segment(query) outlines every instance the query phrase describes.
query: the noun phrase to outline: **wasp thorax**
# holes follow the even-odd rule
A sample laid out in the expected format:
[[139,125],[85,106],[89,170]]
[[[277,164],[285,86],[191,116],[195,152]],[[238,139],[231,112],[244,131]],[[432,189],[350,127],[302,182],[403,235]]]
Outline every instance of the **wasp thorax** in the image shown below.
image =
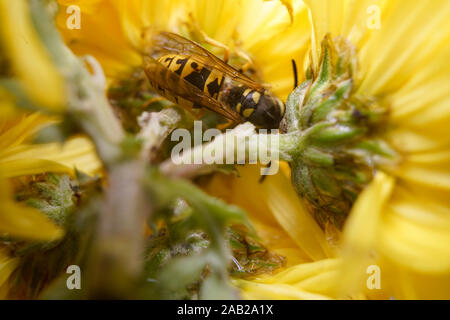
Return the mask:
[[234,109],[244,120],[252,122],[256,127],[270,129],[278,129],[281,120],[284,114],[285,106],[281,100],[263,91],[251,90],[253,89],[242,87],[231,88],[230,102],[234,107]]

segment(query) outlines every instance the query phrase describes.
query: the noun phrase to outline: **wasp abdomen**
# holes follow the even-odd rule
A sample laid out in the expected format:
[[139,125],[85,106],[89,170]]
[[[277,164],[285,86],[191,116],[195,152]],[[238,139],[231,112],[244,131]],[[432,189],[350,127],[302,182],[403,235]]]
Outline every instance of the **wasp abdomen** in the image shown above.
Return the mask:
[[186,81],[193,85],[212,98],[217,99],[217,98],[222,86],[224,77],[222,73],[204,66],[200,63],[191,57],[180,55],[165,55],[158,58],[158,62],[162,64],[171,71],[179,75],[181,80]]

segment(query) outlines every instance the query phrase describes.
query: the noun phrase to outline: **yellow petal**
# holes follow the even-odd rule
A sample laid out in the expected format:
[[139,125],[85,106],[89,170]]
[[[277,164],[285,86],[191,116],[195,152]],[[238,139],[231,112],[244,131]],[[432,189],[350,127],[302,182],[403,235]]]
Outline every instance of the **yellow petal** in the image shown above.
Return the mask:
[[43,213],[37,210],[15,202],[10,199],[10,193],[5,180],[1,177],[0,182],[0,233],[10,236],[29,239],[50,241],[58,239],[64,234],[63,230],[52,223],[50,219],[46,217]]
[[244,187],[245,190],[253,190],[257,191],[259,176],[252,171],[247,170],[246,179],[236,178],[220,174],[216,174],[208,183],[205,187],[208,193],[221,198],[228,202],[239,206],[247,212],[248,216],[256,230],[264,245],[271,251],[287,258],[286,266],[290,266],[298,263],[309,262],[312,260],[281,227],[273,215],[270,209],[265,201],[260,201],[260,196],[251,196],[241,191]]
[[17,115],[17,110],[15,110],[14,98],[7,90],[2,87],[0,87],[0,119],[8,119],[12,118]]
[[24,175],[30,175],[48,172],[61,172],[72,173],[75,168],[85,173],[92,175],[99,172],[102,166],[96,154],[95,148],[92,142],[88,139],[84,137],[79,137],[68,140],[65,144],[56,143],[52,143],[37,145],[22,145],[14,148],[10,148],[7,156],[0,157],[0,165],[6,177],[12,177]]
[[392,295],[395,299],[441,299],[448,300],[450,297],[450,293],[447,285],[450,281],[450,274],[441,274],[437,275],[423,274],[412,272],[402,266],[397,267],[393,264],[387,264],[383,267],[382,280],[391,287]]
[[0,0],[0,30],[2,34],[2,40],[7,56],[9,56],[14,71],[21,79],[26,91],[33,100],[43,107],[55,111],[61,111],[65,106],[65,92],[63,80],[58,71],[56,70],[46,49],[41,42],[32,24],[27,3],[25,0],[10,1],[6,0]]
[[320,54],[320,43],[326,34],[330,33],[332,37],[340,35],[345,36],[357,47],[362,47],[364,43],[374,30],[367,27],[367,22],[369,17],[366,10],[373,5],[383,9],[383,0],[364,0],[354,1],[336,0],[332,1],[328,0],[304,0],[310,11],[309,16],[312,29],[311,37],[312,41],[311,45],[313,62],[314,66],[317,68]]
[[26,175],[33,175],[48,172],[67,173],[71,172],[71,169],[65,166],[60,164],[53,161],[40,159],[20,159],[12,161],[2,161],[0,164],[2,169],[5,173],[3,174],[5,178],[8,178]]
[[450,242],[450,209],[446,200],[435,196],[431,197],[426,193],[423,187],[416,191],[407,186],[397,189],[384,214],[380,231],[379,249],[386,258],[397,265],[407,269],[422,273],[450,273],[450,252],[447,247]]
[[[222,190],[222,192],[215,192],[210,188],[214,195],[224,198],[233,203],[240,206],[249,212],[251,221],[257,224],[262,224],[276,228],[281,228],[282,232],[286,233],[299,250],[303,251],[306,256],[313,260],[317,260],[325,258],[333,254],[326,240],[323,232],[309,213],[304,207],[298,197],[289,179],[281,172],[275,175],[268,176],[263,183],[259,183],[260,175],[260,167],[253,165],[248,165],[239,168],[240,177],[236,177],[230,178],[230,185],[213,188],[216,190]],[[268,244],[278,241],[280,236],[278,232],[271,235],[266,232],[267,238]]]
[[[274,8],[270,11],[276,18],[269,16],[262,16],[257,20],[243,18],[239,26],[241,41],[245,50],[252,55],[257,68],[262,71],[262,75],[264,82],[271,84],[271,88],[281,99],[285,100],[294,87],[294,77],[291,59],[295,61],[299,70],[299,83],[304,79],[303,72],[301,67],[310,42],[309,39],[309,30],[308,13],[304,5],[295,1],[293,8],[293,21],[291,24],[289,16],[286,10],[278,5],[273,4]],[[248,12],[262,12],[262,10],[258,10],[258,2],[254,2],[253,7],[248,9]],[[274,46],[274,38],[276,43]]]
[[381,215],[394,187],[394,179],[383,172],[379,171],[371,182],[358,197],[352,208],[348,219],[344,227],[342,239],[342,250],[341,255],[344,262],[341,277],[342,288],[340,290],[340,295],[352,294],[361,290],[366,284],[366,268],[373,263],[373,258],[371,254],[375,247],[378,239],[377,237],[380,227],[380,223]]
[[289,285],[281,284],[269,284],[257,283],[249,281],[241,280],[236,280],[232,282],[236,286],[241,289],[241,294],[244,299],[257,300],[276,300],[280,299],[285,300],[328,300],[332,298],[326,296],[309,292]]
[[448,163],[445,168],[441,168],[434,166],[431,164],[426,165],[424,164],[416,164],[413,162],[406,162],[396,170],[395,169],[395,174],[405,180],[411,183],[423,184],[424,185],[447,190],[450,191],[450,167]]
[[272,276],[264,277],[255,281],[268,284],[271,283],[297,284],[310,278],[324,273],[333,272],[337,270],[341,262],[337,259],[323,259],[315,262],[299,264],[286,269]]
[[[450,98],[448,94],[450,87],[450,63],[448,63],[448,57],[450,53],[450,46],[437,49],[432,58],[415,70],[414,76],[409,79],[402,87],[395,91],[390,99],[391,104],[393,105],[392,116],[393,121],[409,126],[417,127],[430,128],[429,122],[423,117],[414,121],[416,118],[433,111],[436,108],[445,111],[440,117],[448,118],[450,111],[448,107]],[[446,104],[447,108],[441,106]]]
[[75,5],[79,7],[81,12],[93,13],[97,12],[98,8],[98,7],[101,3],[105,1],[106,0],[79,0],[75,1],[71,0],[58,0],[58,3],[65,6]]
[[395,0],[386,2],[386,7],[381,8],[381,28],[373,33],[360,52],[360,59],[362,71],[365,75],[359,91],[370,95],[381,95],[392,94],[413,77],[420,76],[420,72],[433,63],[437,53],[448,47],[448,38],[450,31],[450,21],[448,17],[450,13],[450,3],[445,0],[438,0],[430,2],[420,2]]
[[279,173],[268,177],[261,187],[263,191],[262,195],[265,199],[272,213],[278,222],[282,227],[305,253],[313,260],[317,260],[332,256],[333,254],[326,240],[323,232],[317,224],[312,216],[303,205],[289,180],[283,173]]
[[[128,73],[135,67],[141,65],[142,61],[140,55],[129,40],[124,35],[121,24],[121,19],[119,14],[114,6],[115,2],[106,1],[96,2],[94,6],[88,8],[80,3],[82,10],[80,20],[81,22],[80,29],[71,29],[67,28],[67,21],[71,15],[66,12],[67,7],[63,5],[58,13],[56,21],[60,31],[74,53],[78,55],[90,54],[98,60],[104,69],[106,75],[110,77],[116,77],[122,73]],[[65,1],[64,4],[70,4]]]
[[56,122],[56,119],[54,119],[39,113],[34,113],[30,114],[20,114],[13,118],[5,119],[0,119],[0,157],[3,157],[7,153],[7,149],[18,145],[24,142],[28,142],[37,132],[46,126]]
[[444,150],[448,149],[450,145],[449,140],[446,136],[442,136],[438,140],[427,132],[421,131],[417,131],[400,127],[391,131],[385,135],[386,140],[397,150],[406,155],[437,151]]

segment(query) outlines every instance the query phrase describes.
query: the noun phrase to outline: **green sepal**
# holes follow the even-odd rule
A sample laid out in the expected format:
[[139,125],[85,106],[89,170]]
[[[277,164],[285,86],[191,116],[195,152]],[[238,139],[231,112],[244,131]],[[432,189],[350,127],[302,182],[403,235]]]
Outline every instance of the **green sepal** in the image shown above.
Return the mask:
[[367,130],[366,128],[347,125],[336,124],[336,125],[329,126],[310,135],[312,141],[318,144],[339,144],[346,143],[358,137],[363,135]]
[[333,154],[325,152],[315,147],[309,147],[304,150],[302,155],[306,162],[311,164],[316,165],[327,167],[333,166],[334,162]]

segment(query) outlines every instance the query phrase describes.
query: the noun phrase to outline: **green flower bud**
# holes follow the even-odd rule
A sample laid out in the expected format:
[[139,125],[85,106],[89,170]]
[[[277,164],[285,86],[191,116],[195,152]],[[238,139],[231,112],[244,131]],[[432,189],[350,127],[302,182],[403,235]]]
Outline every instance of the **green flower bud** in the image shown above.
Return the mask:
[[356,197],[372,178],[378,162],[396,158],[398,154],[377,136],[383,128],[388,114],[388,109],[378,104],[375,98],[358,96],[355,92],[353,75],[356,69],[356,57],[354,47],[343,38],[339,37],[332,40],[328,34],[322,41],[322,49],[318,71],[311,64],[307,69],[307,79],[289,95],[286,105],[286,113],[282,129],[286,136],[299,138],[287,140],[292,142],[286,149],[291,156],[292,182],[299,195],[304,198],[307,206],[323,230],[341,229]]

